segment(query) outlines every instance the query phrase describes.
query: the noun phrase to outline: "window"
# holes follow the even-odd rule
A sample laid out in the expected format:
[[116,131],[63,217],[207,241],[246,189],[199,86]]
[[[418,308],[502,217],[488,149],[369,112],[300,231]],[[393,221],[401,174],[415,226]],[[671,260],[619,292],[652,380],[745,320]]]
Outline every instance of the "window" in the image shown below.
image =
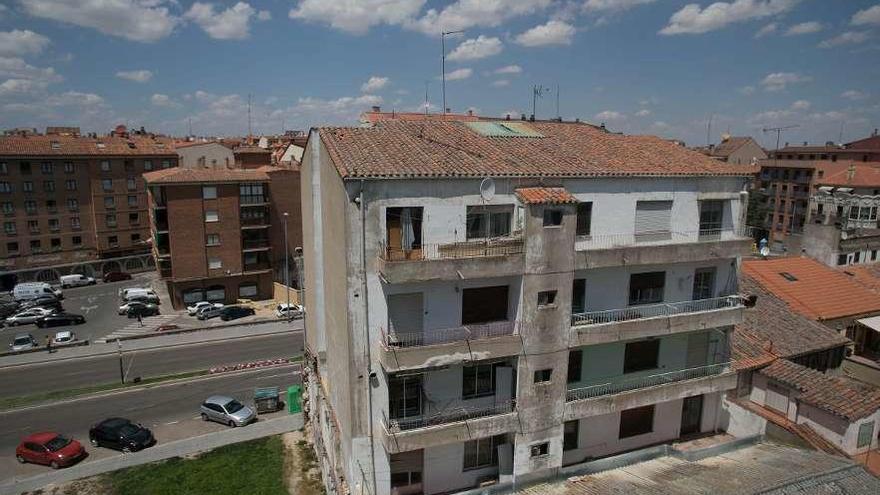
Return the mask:
[[462,290],[462,325],[493,322],[507,320],[508,310],[508,286],[495,286],[491,287],[469,288]]
[[841,266],[847,264],[847,255],[845,254],[839,254],[838,257],[837,261],[837,265]]
[[635,235],[646,237],[650,239],[657,238],[668,238],[671,231],[671,217],[672,201],[637,201],[636,207],[635,228]]
[[60,238],[52,238],[50,241],[50,248],[52,251],[56,251],[61,250],[62,247]]
[[81,236],[74,236],[71,238],[73,246],[78,246],[82,244],[82,240]]
[[115,198],[111,196],[105,196],[104,199],[104,207],[110,209],[115,208]]
[[586,312],[585,303],[586,289],[585,285],[586,279],[574,279],[572,289],[572,314],[580,314]]
[[31,166],[29,162],[20,162],[19,166],[20,174],[25,175],[30,175],[32,172]]
[[46,203],[46,208],[48,213],[53,214],[57,213],[57,202],[54,200],[47,200]]
[[105,172],[109,172],[111,170],[110,163],[110,162],[105,160],[100,162],[100,167],[101,171]]
[[0,182],[0,192],[5,193],[11,193],[13,190],[12,185],[8,182],[3,181],[5,182]]
[[530,457],[533,458],[548,455],[549,449],[549,442],[542,442],[544,443],[535,444],[530,446]]
[[77,181],[75,180],[66,180],[65,183],[66,190],[70,191],[74,191],[77,190]]
[[[422,482],[422,471],[408,471],[406,472],[399,472],[391,473],[391,483],[392,493],[396,493],[394,489],[407,487],[412,485],[416,485]],[[405,491],[401,491],[401,493],[406,493]],[[392,464],[394,461],[392,458]]]
[[466,221],[467,227],[466,237],[468,240],[473,239],[481,239],[495,237],[501,237],[510,235],[513,210],[513,206],[506,205],[504,206],[471,206],[467,207]]
[[258,263],[259,259],[258,253],[254,252],[248,252],[244,254],[244,265],[247,266],[253,265]]
[[55,182],[51,180],[47,180],[49,181],[43,181],[43,188],[45,192],[54,192],[55,190]]
[[623,374],[654,369],[658,368],[658,360],[660,343],[660,339],[652,339],[643,341],[627,343],[625,347],[624,365]]
[[0,162],[0,174],[8,174],[8,166],[6,162]]
[[[124,169],[127,171],[133,171],[134,169],[134,164],[132,160],[125,160],[124,163]],[[131,145],[133,143],[130,143],[130,147]]]
[[469,399],[486,396],[490,396],[495,394],[495,368],[500,363],[493,363],[489,364],[480,364],[462,367],[462,399]]
[[219,246],[220,244],[220,235],[218,234],[207,234],[206,244],[209,246]]
[[16,233],[16,226],[15,222],[4,222],[4,233],[8,235],[15,235]]
[[166,169],[170,167],[171,166],[171,162],[168,160],[163,160],[161,163],[161,167],[164,169]]
[[392,419],[406,418],[420,415],[422,412],[422,375],[406,375],[402,376],[394,376],[390,377],[388,387],[390,414]]
[[70,198],[68,199],[67,200],[67,206],[68,210],[74,212],[79,210],[78,201],[78,200],[74,198]]
[[862,252],[858,251],[853,254],[853,263],[859,263],[860,261],[860,257],[861,253]]
[[55,218],[52,218],[48,220],[48,222],[49,230],[55,232],[59,231],[60,229],[60,224],[59,220]]
[[22,188],[23,192],[33,192],[33,182],[31,181],[24,181],[22,184]]
[[128,220],[130,225],[138,225],[140,222],[138,213],[129,213]]
[[7,242],[7,250],[8,254],[17,254],[19,251],[19,246],[18,242]]
[[871,261],[876,261],[877,259],[877,251],[878,250],[874,249],[872,250],[871,251]]
[[205,221],[208,222],[217,222],[219,221],[218,212],[215,210],[206,210],[205,213]]
[[101,182],[103,191],[112,191],[113,189],[112,179],[102,179]]
[[222,286],[210,286],[205,292],[205,296],[208,301],[213,302],[221,301],[225,301],[225,288]]
[[139,233],[132,233],[130,237],[132,243],[139,243],[141,239],[141,237]]
[[116,236],[109,236],[108,239],[108,243],[110,247],[117,247],[118,245],[118,237]]
[[567,374],[567,383],[573,383],[581,381],[582,367],[582,350],[573,350],[569,352]]
[[463,470],[477,469],[497,465],[498,461],[497,447],[506,443],[505,438],[502,434],[497,436],[479,439],[465,442],[464,449],[464,455]]
[[107,226],[110,227],[116,227],[117,225],[117,219],[116,214],[106,214],[105,217],[105,221]]
[[40,240],[31,240],[29,243],[30,251],[33,253],[38,253],[42,252],[41,244]]
[[539,308],[543,307],[547,307],[555,304],[555,299],[557,291],[553,290],[551,291],[540,291],[538,294],[538,301],[537,303]]
[[221,269],[222,267],[222,262],[220,258],[209,258],[208,263],[208,268],[211,269]]
[[26,213],[31,215],[37,213],[37,206],[36,201],[32,200],[26,200],[24,203]]
[[137,207],[138,205],[138,197],[135,195],[131,195],[127,196],[127,203],[129,207]]
[[627,438],[644,434],[649,433],[653,431],[654,405],[641,407],[622,411],[620,416],[619,439]]
[[695,270],[692,296],[692,300],[708,299],[714,297],[714,290],[716,269],[713,267],[708,268],[701,268]]
[[144,170],[147,171],[153,170],[153,164],[151,160],[144,160],[143,164],[144,166]]
[[874,425],[874,421],[870,421],[861,424],[859,426],[857,438],[857,448],[868,447],[871,445],[873,436]]
[[552,375],[552,368],[548,369],[535,370],[534,374],[534,383],[539,383],[550,382]]
[[132,191],[136,190],[137,188],[136,183],[136,179],[132,177],[128,177],[130,178],[127,178],[127,190]]
[[52,163],[48,162],[43,162],[41,165],[41,170],[42,174],[49,175],[53,174],[54,172],[54,166]]
[[239,297],[244,298],[250,298],[257,297],[258,293],[258,285],[251,283],[246,284],[241,284],[239,287]]
[[724,202],[719,200],[699,201],[700,210],[699,231],[699,236],[718,236],[721,232],[724,207]]
[[71,173],[75,173],[75,164],[72,162],[65,162],[64,165],[64,172],[69,174]]
[[578,448],[579,424],[579,420],[572,420],[564,423],[563,451],[573,450]]
[[203,186],[202,191],[203,195],[203,199],[217,199],[217,186]]
[[2,205],[2,210],[3,214],[8,215],[13,215],[15,210],[14,205],[12,202],[3,202]]
[[239,186],[240,202],[242,204],[257,204],[266,202],[265,201],[263,184],[242,184]]
[[559,226],[562,224],[563,212],[559,209],[545,208],[543,215],[543,227],[550,227]]
[[77,230],[81,228],[80,218],[76,216],[70,218],[70,221],[72,229],[76,229]]
[[633,274],[630,276],[629,299],[629,305],[637,305],[663,302],[663,298],[665,281],[665,272],[649,272],[647,273]]
[[587,236],[591,235],[592,202],[582,202],[577,205],[577,216],[576,235],[581,236]]

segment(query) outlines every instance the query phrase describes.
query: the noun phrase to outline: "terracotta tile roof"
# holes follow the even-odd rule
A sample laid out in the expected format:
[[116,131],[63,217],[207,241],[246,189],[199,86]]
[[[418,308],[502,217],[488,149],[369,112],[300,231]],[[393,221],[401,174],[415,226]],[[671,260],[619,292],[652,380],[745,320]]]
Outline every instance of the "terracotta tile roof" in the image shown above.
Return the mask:
[[837,268],[837,270],[848,276],[857,283],[874,292],[880,294],[880,265],[855,265]]
[[749,137],[729,137],[728,139],[724,140],[712,149],[711,154],[712,156],[723,157],[727,157],[730,155],[742,146],[748,143],[753,138]]
[[257,146],[241,145],[243,146],[238,146],[233,149],[234,154],[247,153],[262,154],[271,153],[271,151]]
[[820,162],[816,164],[816,170],[824,172],[821,179],[817,177],[815,181],[817,185],[845,187],[869,187],[880,188],[880,162],[858,162],[850,160],[845,161],[829,162]]
[[475,115],[446,113],[446,114],[431,113],[427,114],[418,112],[379,112],[372,111],[368,112],[363,112],[360,117],[361,122],[372,124],[390,120],[413,121],[477,121],[481,118]]
[[176,167],[146,173],[142,174],[146,182],[151,185],[164,184],[218,183],[268,181],[269,177],[263,167],[259,169],[189,169]]
[[[751,260],[743,262],[743,271],[766,289],[785,301],[793,310],[815,320],[827,320],[844,317],[863,315],[880,312],[880,297],[854,281],[845,274],[807,257],[788,257],[763,260]],[[795,280],[789,280],[782,275],[784,273],[790,274]]]
[[725,164],[655,136],[627,136],[609,133],[586,124],[535,122],[517,122],[531,129],[543,137],[489,137],[469,128],[465,122],[407,122],[396,120],[381,122],[366,128],[319,128],[318,133],[340,175],[344,178],[484,177],[580,177],[625,176],[746,176],[757,172],[757,167],[742,168]]
[[151,138],[136,136],[130,138],[116,137],[100,137],[96,138],[53,135],[47,136],[6,136],[0,137],[0,156],[117,156],[121,155],[132,156],[176,156],[172,140],[165,138]]
[[783,359],[780,359],[758,372],[768,377],[781,382],[797,389],[800,393],[798,400],[852,421],[866,417],[876,412],[880,407],[880,388],[865,384],[844,376],[831,376],[812,369]]
[[578,203],[577,199],[563,187],[531,187],[527,188],[520,188],[515,190],[515,194],[520,201],[525,204],[567,204]]
[[743,322],[735,327],[731,342],[731,348],[734,365],[736,369],[754,369],[768,364],[778,357],[791,359],[816,352],[841,347],[850,343],[849,339],[835,331],[791,309],[787,303],[763,287],[744,272],[740,281],[740,293],[744,295],[756,295],[757,299],[755,306],[745,310]]

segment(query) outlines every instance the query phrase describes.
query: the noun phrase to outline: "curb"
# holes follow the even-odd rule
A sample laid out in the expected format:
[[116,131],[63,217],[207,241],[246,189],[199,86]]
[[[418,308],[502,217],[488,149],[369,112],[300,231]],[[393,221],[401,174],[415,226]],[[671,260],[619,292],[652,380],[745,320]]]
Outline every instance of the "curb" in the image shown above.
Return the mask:
[[149,333],[118,337],[111,340],[96,339],[96,343],[103,340],[103,343],[112,343],[118,341],[139,340],[147,338],[181,334],[229,328],[241,326],[258,325],[270,323],[283,320],[262,319],[246,322],[234,323],[215,325],[217,326],[202,327],[180,328],[178,329],[160,332],[156,331]]

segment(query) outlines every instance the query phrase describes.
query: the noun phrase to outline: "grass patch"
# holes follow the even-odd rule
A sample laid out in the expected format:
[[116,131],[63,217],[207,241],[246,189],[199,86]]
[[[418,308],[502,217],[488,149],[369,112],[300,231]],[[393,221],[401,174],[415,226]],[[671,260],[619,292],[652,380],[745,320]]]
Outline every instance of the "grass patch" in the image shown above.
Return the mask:
[[162,462],[120,470],[103,476],[111,494],[126,495],[233,495],[248,494],[271,495],[288,495],[283,477],[284,452],[280,435],[221,447],[192,459],[173,458]]
[[297,485],[298,491],[298,495],[322,495],[325,493],[321,477],[320,471],[317,465],[317,460],[314,451],[308,443],[303,440],[299,440],[296,444],[298,463],[298,481]]

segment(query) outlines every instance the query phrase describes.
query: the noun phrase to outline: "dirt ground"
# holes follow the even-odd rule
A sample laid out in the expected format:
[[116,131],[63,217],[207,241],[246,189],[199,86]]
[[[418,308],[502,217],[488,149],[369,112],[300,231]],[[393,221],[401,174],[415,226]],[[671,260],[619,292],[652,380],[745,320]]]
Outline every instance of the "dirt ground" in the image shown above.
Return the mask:
[[287,458],[285,463],[286,479],[288,491],[291,495],[321,495],[325,493],[321,479],[321,473],[317,466],[316,459],[313,448],[305,439],[303,431],[297,431],[283,434],[282,440],[286,449]]

